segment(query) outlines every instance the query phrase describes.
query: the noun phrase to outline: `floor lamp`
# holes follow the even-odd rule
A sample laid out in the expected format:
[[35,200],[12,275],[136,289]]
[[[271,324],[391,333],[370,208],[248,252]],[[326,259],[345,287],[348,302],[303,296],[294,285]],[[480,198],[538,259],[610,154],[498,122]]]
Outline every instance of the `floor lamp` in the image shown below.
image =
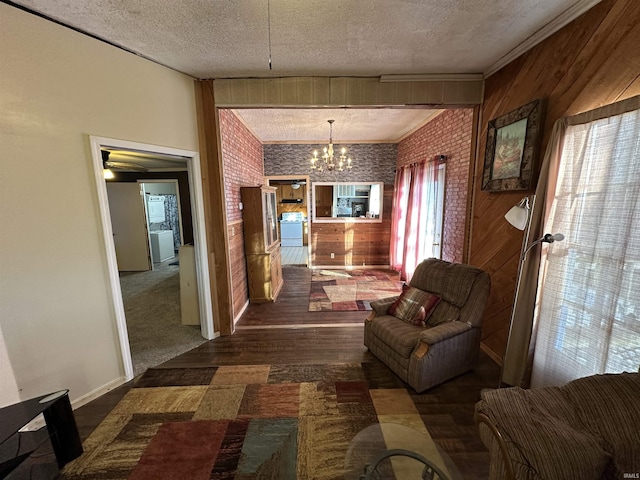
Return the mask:
[[535,195],[523,198],[518,204],[513,207],[505,214],[505,218],[511,225],[520,230],[525,232],[523,239],[519,261],[514,299],[513,305],[511,313],[507,343],[507,349],[502,363],[499,386],[503,386],[503,375],[506,356],[512,337],[516,307],[516,303],[520,293],[523,266],[528,252],[535,246],[542,243],[552,243],[556,241],[563,241],[564,235],[560,233],[552,234],[546,234],[537,239],[527,246],[527,241],[529,237],[529,232],[531,221],[531,214],[535,200]]

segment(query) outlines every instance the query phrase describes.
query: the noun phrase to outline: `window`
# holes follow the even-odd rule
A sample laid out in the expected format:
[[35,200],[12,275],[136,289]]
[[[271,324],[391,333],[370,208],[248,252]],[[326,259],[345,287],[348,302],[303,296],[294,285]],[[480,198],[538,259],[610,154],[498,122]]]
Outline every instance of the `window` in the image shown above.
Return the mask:
[[629,112],[567,127],[559,167],[555,198],[545,230],[564,233],[565,241],[550,246],[542,269],[536,316],[538,328],[531,386],[563,384],[573,379],[594,374],[637,371],[640,365],[640,179],[638,161],[640,157],[640,109]]

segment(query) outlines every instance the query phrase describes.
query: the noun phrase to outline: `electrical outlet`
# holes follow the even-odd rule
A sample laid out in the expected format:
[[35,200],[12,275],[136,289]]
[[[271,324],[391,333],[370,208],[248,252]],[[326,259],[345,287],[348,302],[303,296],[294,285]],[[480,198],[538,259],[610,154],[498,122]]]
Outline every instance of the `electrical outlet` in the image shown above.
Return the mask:
[[330,254],[330,258],[333,259],[335,258],[335,254],[333,252]]

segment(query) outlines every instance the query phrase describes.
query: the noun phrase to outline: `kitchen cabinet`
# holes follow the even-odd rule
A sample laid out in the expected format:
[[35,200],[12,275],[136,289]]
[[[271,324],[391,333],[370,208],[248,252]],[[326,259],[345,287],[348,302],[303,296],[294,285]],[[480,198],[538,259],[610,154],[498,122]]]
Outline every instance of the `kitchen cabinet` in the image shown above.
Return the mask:
[[247,266],[250,301],[256,303],[274,301],[279,293],[283,285],[279,234],[278,229],[276,191],[276,187],[241,187],[241,195],[243,206],[243,222],[245,251]]
[[291,185],[278,185],[278,200],[279,204],[283,200],[302,200],[302,204],[305,204],[305,199],[306,185],[300,185],[299,188],[294,189]]

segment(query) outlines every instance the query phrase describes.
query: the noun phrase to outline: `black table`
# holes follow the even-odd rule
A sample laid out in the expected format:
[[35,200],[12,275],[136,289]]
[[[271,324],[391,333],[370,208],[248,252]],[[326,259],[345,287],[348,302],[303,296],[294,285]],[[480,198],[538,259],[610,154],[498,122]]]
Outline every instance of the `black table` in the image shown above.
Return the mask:
[[[0,409],[0,478],[4,478],[23,461],[46,441],[50,438],[59,468],[81,455],[83,451],[82,445],[68,395],[68,390],[63,390],[46,395],[34,398],[12,405]],[[36,431],[19,431],[42,412],[46,422],[46,427]]]

